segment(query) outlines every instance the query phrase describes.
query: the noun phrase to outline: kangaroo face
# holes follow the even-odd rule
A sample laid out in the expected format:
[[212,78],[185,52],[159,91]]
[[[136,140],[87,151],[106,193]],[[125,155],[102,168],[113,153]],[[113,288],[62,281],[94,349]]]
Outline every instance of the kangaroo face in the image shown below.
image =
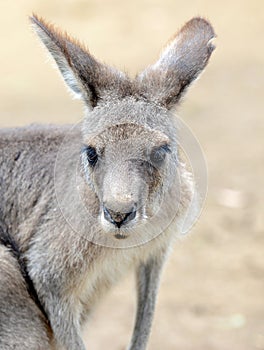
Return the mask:
[[117,238],[125,237],[124,233],[128,233],[129,229],[144,222],[149,216],[154,215],[155,208],[158,204],[165,185],[169,179],[169,171],[175,158],[171,156],[173,146],[169,137],[161,132],[142,125],[131,123],[122,123],[110,126],[97,135],[87,140],[82,151],[82,162],[88,179],[99,199],[100,203],[100,222],[105,231],[114,231]]

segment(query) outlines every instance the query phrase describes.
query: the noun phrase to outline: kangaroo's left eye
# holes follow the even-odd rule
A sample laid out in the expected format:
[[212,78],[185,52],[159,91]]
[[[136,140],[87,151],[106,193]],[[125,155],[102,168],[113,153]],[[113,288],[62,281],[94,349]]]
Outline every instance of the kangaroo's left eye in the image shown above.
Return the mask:
[[91,166],[95,166],[96,163],[98,159],[98,156],[95,148],[91,146],[86,146],[83,148],[83,152],[85,152],[88,161]]
[[165,159],[167,153],[171,153],[171,152],[170,148],[168,144],[166,144],[159,147],[154,148],[151,153],[150,156],[150,160],[153,165],[161,165]]

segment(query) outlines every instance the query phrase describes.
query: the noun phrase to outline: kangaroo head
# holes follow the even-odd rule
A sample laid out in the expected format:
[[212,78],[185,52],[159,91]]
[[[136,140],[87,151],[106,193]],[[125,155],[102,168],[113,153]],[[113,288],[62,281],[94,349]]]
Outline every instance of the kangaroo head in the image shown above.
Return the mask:
[[215,35],[212,26],[203,18],[194,18],[185,24],[163,51],[157,62],[147,68],[133,79],[121,72],[98,61],[78,42],[37,16],[33,16],[31,20],[38,35],[53,57],[67,85],[76,97],[83,99],[86,107],[86,114],[83,122],[82,137],[81,163],[87,184],[95,192],[100,204],[99,220],[106,231],[113,231],[117,238],[123,238],[130,229],[155,214],[163,197],[164,192],[168,191],[177,171],[178,163],[177,137],[171,111],[178,104],[187,88],[204,69],[214,48],[212,41]]

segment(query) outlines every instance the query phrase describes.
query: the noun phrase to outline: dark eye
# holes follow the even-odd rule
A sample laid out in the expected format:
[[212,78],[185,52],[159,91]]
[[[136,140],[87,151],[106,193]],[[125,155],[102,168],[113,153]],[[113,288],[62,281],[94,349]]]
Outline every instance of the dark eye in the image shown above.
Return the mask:
[[95,166],[96,163],[98,159],[98,156],[95,148],[90,146],[86,146],[83,148],[83,152],[85,152],[88,161],[91,166]]
[[151,163],[152,163],[155,165],[161,165],[164,160],[165,160],[166,154],[167,153],[171,153],[171,151],[169,145],[166,144],[159,147],[154,148],[151,153],[150,156]]

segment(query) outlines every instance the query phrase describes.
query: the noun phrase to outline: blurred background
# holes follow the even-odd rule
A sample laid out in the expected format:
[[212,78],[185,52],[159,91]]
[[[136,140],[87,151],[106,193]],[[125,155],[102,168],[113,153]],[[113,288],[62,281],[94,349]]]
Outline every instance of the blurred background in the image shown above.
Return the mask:
[[[213,350],[264,350],[264,192],[263,188],[264,154],[264,118],[263,114],[264,60],[264,2],[260,0],[211,1],[207,0],[136,0],[132,1],[122,0],[38,0],[8,1],[0,0],[0,38],[1,42],[0,69],[0,127],[18,126],[33,123],[75,123],[82,117],[82,106],[80,102],[71,100],[62,81],[46,59],[45,53],[30,30],[27,16],[34,11],[85,42],[93,54],[102,60],[134,74],[156,59],[160,49],[185,21],[196,15],[201,15],[211,20],[218,37],[216,42],[217,48],[213,54],[209,66],[197,84],[192,87],[178,112],[199,139],[207,159],[209,176],[209,190],[204,212],[188,238],[176,244],[163,276],[149,349]],[[134,283],[132,273],[107,295],[93,316],[89,328],[84,334],[88,349],[124,349],[132,329],[135,303]]]

